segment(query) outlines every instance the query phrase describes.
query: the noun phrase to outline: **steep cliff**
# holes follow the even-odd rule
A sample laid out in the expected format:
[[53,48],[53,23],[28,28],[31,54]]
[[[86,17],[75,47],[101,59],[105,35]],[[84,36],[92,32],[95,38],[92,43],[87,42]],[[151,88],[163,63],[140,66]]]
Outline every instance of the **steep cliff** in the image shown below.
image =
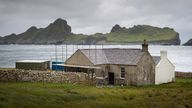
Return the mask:
[[72,34],[71,32],[71,28],[67,23],[67,21],[61,19],[57,19],[57,20],[50,24],[45,28],[38,28],[34,26],[31,27],[23,33],[16,35],[17,34],[13,34],[3,37],[0,42],[3,44],[45,44],[58,43],[56,42],[65,40],[66,37]]
[[110,33],[106,34],[107,40],[107,42],[120,43],[136,43],[140,43],[145,39],[149,42],[155,44],[175,45],[180,45],[180,42],[179,33],[175,32],[174,29],[168,28],[169,27],[161,28],[155,27],[147,25],[136,25],[133,27],[129,28],[121,27],[117,24],[112,28]]

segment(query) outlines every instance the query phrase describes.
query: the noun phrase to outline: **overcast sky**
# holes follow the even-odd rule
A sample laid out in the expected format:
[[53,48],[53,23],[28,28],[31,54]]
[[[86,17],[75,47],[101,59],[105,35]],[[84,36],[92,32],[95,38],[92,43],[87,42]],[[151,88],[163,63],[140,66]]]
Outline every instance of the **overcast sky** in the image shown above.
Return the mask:
[[68,23],[72,28],[72,32],[77,33],[92,34],[98,32],[106,33],[110,31],[112,27],[116,24],[127,27],[132,27],[133,25],[144,24],[161,27],[170,27],[175,29],[175,31],[179,32],[183,43],[192,37],[192,0],[0,0],[0,36],[9,35],[7,34],[15,33],[17,34],[26,31],[30,26],[45,27],[58,18],[66,19]]

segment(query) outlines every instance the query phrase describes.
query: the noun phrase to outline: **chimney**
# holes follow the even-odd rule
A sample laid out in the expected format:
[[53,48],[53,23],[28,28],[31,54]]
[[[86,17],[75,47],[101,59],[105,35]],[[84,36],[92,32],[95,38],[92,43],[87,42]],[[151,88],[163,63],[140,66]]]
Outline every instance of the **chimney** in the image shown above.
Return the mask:
[[144,43],[142,45],[142,51],[144,52],[148,52],[148,44],[144,38]]
[[167,58],[167,51],[160,51],[161,55],[161,59],[163,59]]

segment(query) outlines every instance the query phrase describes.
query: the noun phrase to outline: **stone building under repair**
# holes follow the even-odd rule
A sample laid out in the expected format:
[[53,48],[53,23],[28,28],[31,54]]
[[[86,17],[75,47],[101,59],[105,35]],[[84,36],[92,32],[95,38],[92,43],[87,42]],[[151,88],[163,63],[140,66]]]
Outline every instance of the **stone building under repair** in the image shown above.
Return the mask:
[[[93,73],[96,75],[97,83],[108,84],[115,84],[136,85],[144,85],[155,84],[156,78],[156,69],[157,63],[159,63],[160,59],[159,59],[155,61],[153,57],[150,54],[148,50],[148,45],[145,40],[142,45],[142,49],[123,49],[119,48],[103,49],[78,49],[71,57],[67,59],[64,65],[66,70],[67,71],[84,72],[88,72]],[[172,79],[166,82],[169,82],[173,81]],[[173,77],[175,76],[170,76]]]

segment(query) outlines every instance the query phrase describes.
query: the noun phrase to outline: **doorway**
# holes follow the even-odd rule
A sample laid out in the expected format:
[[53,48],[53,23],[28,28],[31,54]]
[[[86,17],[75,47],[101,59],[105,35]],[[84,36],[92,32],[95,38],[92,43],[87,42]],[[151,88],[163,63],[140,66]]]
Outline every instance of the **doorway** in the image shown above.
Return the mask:
[[108,75],[108,84],[110,85],[114,85],[114,73],[113,72],[109,72]]

